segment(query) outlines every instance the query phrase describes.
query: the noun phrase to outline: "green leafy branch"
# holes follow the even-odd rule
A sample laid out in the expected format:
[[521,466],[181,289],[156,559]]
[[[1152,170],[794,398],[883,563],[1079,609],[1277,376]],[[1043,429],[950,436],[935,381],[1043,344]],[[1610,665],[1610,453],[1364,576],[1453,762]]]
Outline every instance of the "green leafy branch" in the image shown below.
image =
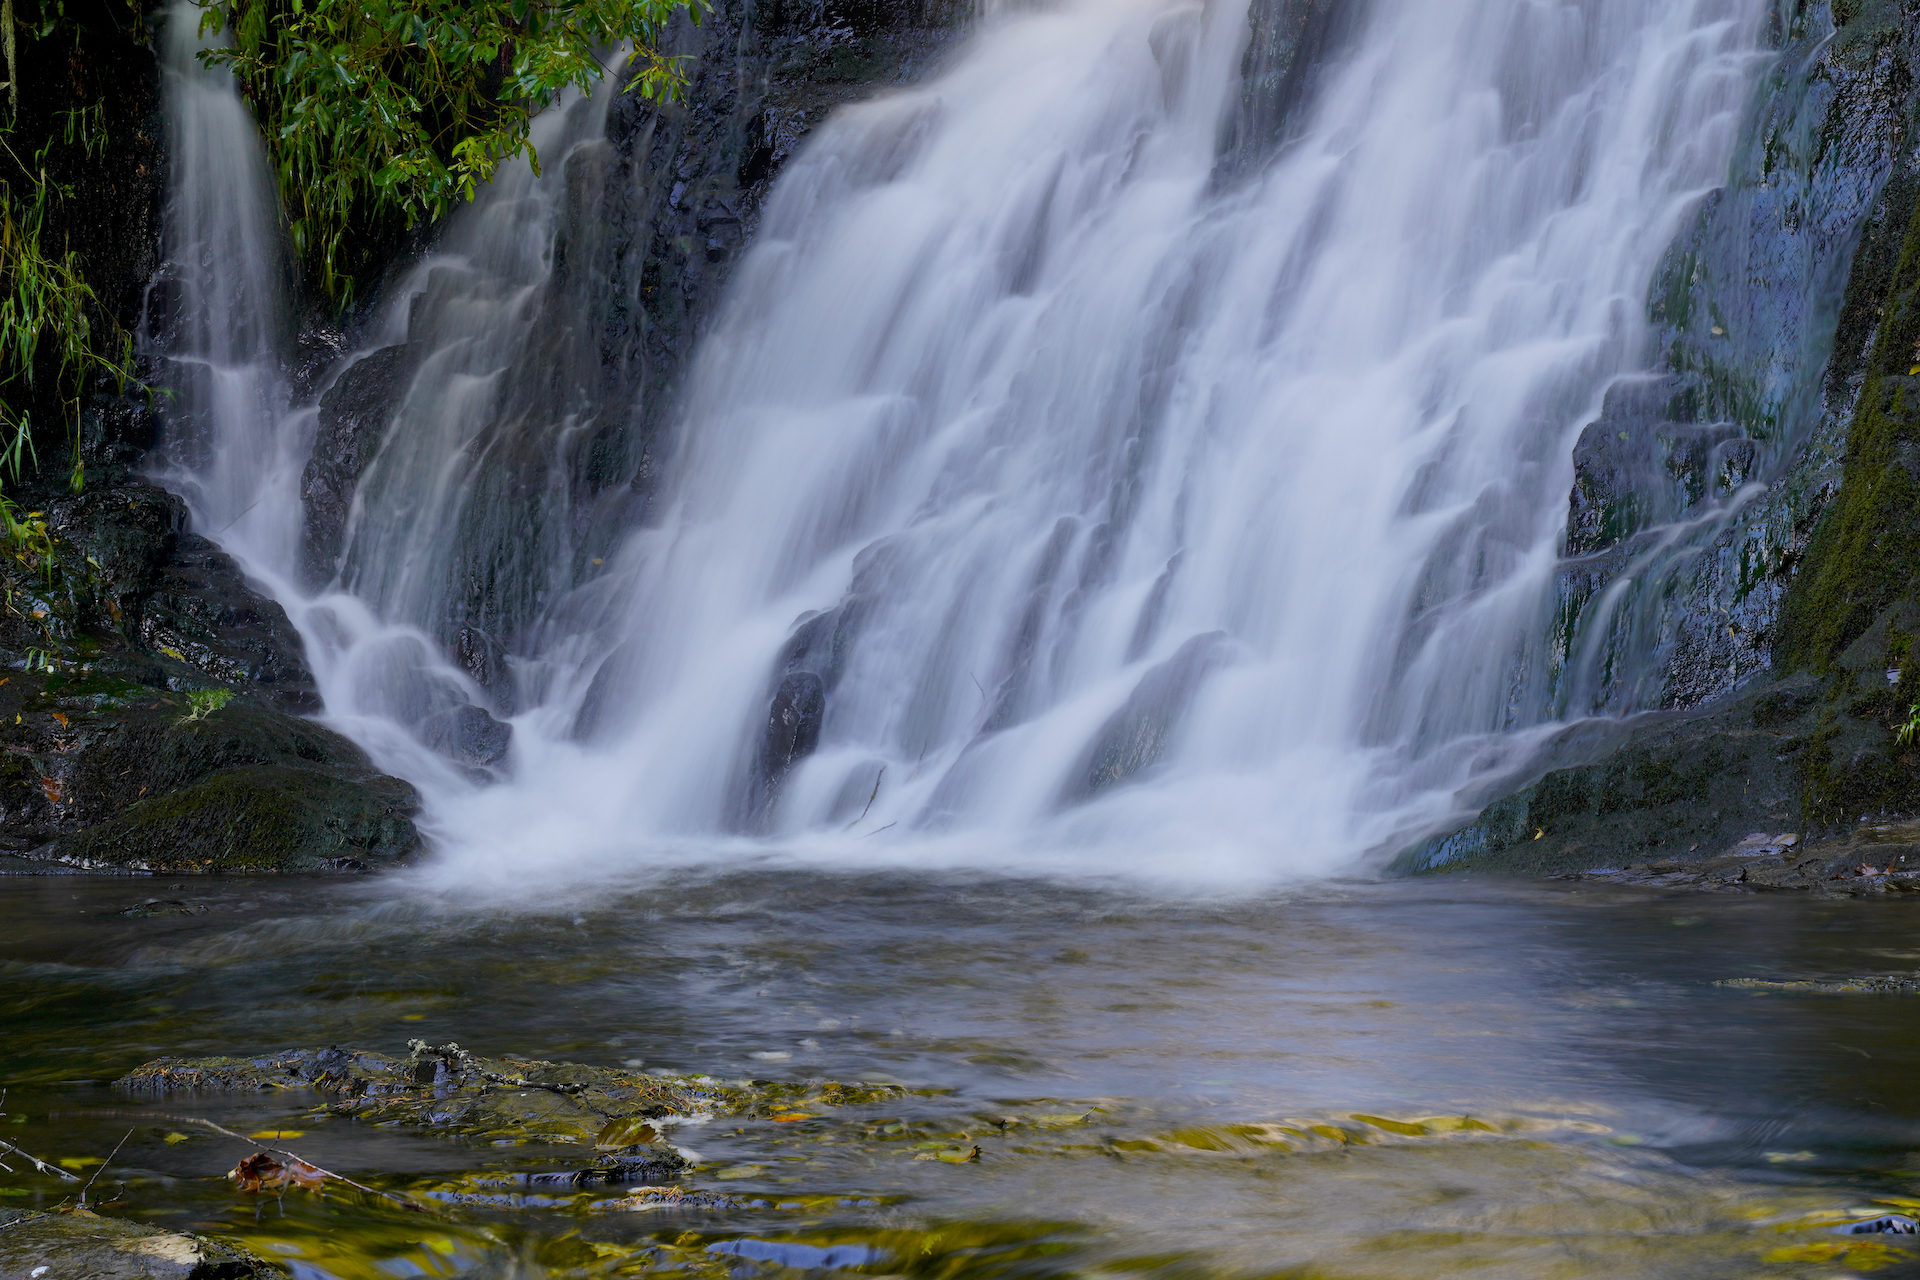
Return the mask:
[[[105,377],[123,392],[132,375],[132,340],[113,320],[83,275],[80,254],[65,246],[49,250],[50,224],[74,191],[48,176],[49,160],[57,146],[75,150],[86,163],[103,158],[108,143],[102,104],[53,113],[53,127],[41,146],[22,157],[13,127],[0,128],[0,226],[0,482],[12,489],[40,464],[34,435],[49,414],[59,423],[69,443],[68,484],[77,492],[84,478],[80,428],[81,403],[89,386]],[[37,622],[51,644],[54,630],[50,604],[37,598],[23,611],[16,598],[21,570],[52,588],[62,572],[45,513],[24,510],[12,493],[0,493],[0,549],[10,563],[0,578],[8,608]]]
[[248,94],[271,150],[294,245],[325,293],[342,300],[352,292],[348,239],[373,228],[443,216],[456,200],[470,199],[508,161],[525,154],[538,173],[540,159],[529,139],[530,120],[570,87],[589,92],[606,74],[599,50],[630,44],[628,89],[653,100],[673,98],[683,84],[682,60],[659,52],[670,20],[684,9],[696,23],[708,0],[202,0],[202,33],[231,32],[231,45],[202,51],[207,64],[228,66]]

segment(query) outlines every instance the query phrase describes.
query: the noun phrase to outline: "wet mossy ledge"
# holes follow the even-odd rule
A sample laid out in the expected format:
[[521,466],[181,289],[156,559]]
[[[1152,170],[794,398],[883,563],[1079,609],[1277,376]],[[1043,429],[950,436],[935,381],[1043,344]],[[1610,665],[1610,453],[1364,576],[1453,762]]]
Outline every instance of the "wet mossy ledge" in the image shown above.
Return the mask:
[[[1909,637],[1920,628],[1920,605],[1903,601],[1888,609],[1822,672],[1800,669],[1691,711],[1645,714],[1622,722],[1578,724],[1564,731],[1543,756],[1544,775],[1487,803],[1472,823],[1403,852],[1395,869],[1418,874],[1482,872],[1513,875],[1593,876],[1662,887],[1806,892],[1848,896],[1901,891],[1920,882],[1920,734],[1905,732],[1920,698],[1920,671],[1908,660]],[[1749,858],[1783,859],[1787,874]],[[1883,875],[1862,877],[1860,866],[1877,866]],[[1888,843],[1914,845],[1877,856]]]

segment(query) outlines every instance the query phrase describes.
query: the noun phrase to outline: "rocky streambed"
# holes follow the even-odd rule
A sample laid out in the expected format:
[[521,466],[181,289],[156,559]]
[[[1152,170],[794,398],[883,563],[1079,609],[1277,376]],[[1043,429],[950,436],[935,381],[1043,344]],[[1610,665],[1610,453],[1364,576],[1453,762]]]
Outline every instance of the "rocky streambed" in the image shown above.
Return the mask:
[[[958,1165],[1055,1159],[1264,1161],[1288,1155],[1309,1163],[1343,1152],[1550,1142],[1580,1133],[1582,1121],[1519,1115],[1326,1114],[1262,1122],[1143,1130],[1116,1100],[1083,1102],[1059,1112],[959,1114],[933,1090],[870,1082],[728,1080],[475,1054],[415,1039],[404,1057],[336,1046],[240,1057],[154,1059],[116,1082],[123,1104],[103,1113],[132,1126],[110,1154],[45,1162],[0,1139],[0,1159],[40,1170],[44,1208],[0,1208],[0,1277],[211,1280],[459,1273],[523,1232],[541,1240],[519,1257],[548,1274],[729,1276],[846,1269],[917,1275],[930,1255],[945,1258],[936,1274],[971,1274],[967,1253],[1046,1257],[1045,1230],[928,1225],[887,1209],[908,1203],[898,1191],[822,1194],[779,1171],[837,1144],[883,1160]],[[244,1219],[180,1230],[123,1217],[131,1186],[155,1181],[149,1172],[112,1165],[133,1138],[201,1151],[200,1213],[221,1196]],[[1768,1226],[1815,1242],[1774,1247],[1775,1261],[1833,1258],[1868,1266],[1905,1256],[1884,1242],[1915,1229],[1901,1210],[1920,1201],[1885,1200],[1848,1213],[1802,1213]],[[299,1154],[323,1127],[346,1124],[373,1140],[389,1129],[442,1138],[465,1168],[431,1174],[336,1172]],[[275,1095],[299,1114],[247,1134],[193,1113],[221,1095]],[[685,1144],[722,1125],[760,1150],[709,1161]],[[275,1229],[293,1204],[306,1230]],[[740,1220],[756,1221],[756,1234],[738,1234]],[[332,1231],[313,1231],[314,1214]]]

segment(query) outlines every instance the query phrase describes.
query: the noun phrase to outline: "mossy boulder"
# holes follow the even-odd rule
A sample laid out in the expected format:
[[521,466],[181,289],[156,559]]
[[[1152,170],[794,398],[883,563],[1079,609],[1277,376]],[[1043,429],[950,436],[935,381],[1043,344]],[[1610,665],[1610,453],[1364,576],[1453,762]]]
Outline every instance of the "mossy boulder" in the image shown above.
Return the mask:
[[407,815],[418,805],[412,786],[392,777],[347,778],[319,770],[278,765],[253,765],[222,771],[201,782],[134,803],[112,817],[58,843],[61,860],[82,867],[102,866],[164,872],[225,872],[363,870],[394,861],[412,852],[419,839]]
[[411,785],[380,773],[358,747],[326,727],[252,701],[202,697],[196,708],[192,691],[174,693],[92,671],[67,676],[17,672],[0,685],[0,846],[16,854],[92,869],[161,872],[365,870],[412,854],[420,842],[410,818],[419,802]]

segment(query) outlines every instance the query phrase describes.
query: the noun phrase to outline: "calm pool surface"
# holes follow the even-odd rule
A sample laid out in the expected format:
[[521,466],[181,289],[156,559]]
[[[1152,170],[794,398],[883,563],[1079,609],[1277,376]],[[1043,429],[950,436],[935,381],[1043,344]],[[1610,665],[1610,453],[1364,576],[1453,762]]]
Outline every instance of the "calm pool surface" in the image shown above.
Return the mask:
[[[556,908],[518,911],[454,903],[404,881],[0,877],[0,1137],[83,1170],[126,1139],[93,1198],[115,1197],[107,1212],[239,1237],[306,1276],[619,1274],[709,1268],[716,1274],[848,1265],[886,1274],[1423,1277],[1920,1275],[1893,1237],[1835,1237],[1824,1215],[1920,1198],[1920,1000],[1728,989],[1719,978],[1844,976],[1920,969],[1920,916],[1908,903],[1702,897],[1466,880],[1340,884],[1252,899],[1171,904],[1117,890],[1012,880],[771,871],[681,874]],[[701,1159],[687,1185],[735,1192],[750,1208],[697,1214],[598,1212],[580,1203],[412,1216],[348,1195],[243,1196],[222,1176],[246,1150],[184,1123],[199,1115],[248,1132],[297,1131],[300,1153],[353,1178],[413,1190],[480,1173],[567,1167],[569,1151],[484,1145],[312,1115],[317,1094],[133,1098],[110,1082],[146,1059],[340,1044],[403,1056],[412,1037],[478,1051],[731,1078],[875,1080],[908,1085],[906,1101],[805,1132],[719,1123],[674,1134]],[[0,1206],[55,1205],[66,1189],[21,1169],[0,1175]],[[977,1163],[912,1158],[957,1135],[982,1147]]]

